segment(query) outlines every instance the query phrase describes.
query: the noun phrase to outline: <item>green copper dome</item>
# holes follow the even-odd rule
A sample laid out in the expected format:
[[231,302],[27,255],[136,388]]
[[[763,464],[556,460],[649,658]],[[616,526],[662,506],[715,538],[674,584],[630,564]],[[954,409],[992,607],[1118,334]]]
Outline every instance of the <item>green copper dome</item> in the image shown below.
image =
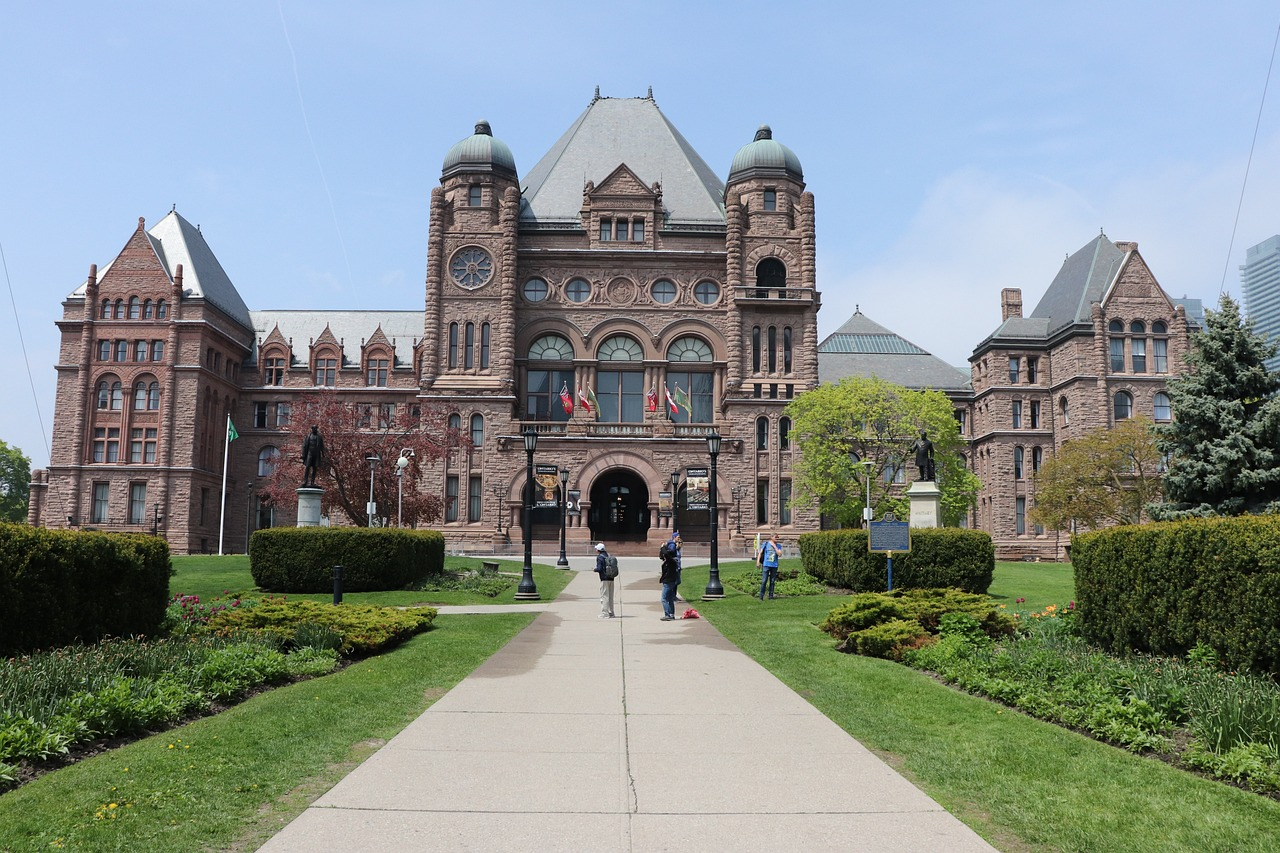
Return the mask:
[[759,176],[764,177],[785,177],[803,183],[803,171],[799,159],[789,148],[773,139],[769,125],[762,125],[756,133],[754,141],[739,150],[733,160],[728,179],[730,183],[736,180]]
[[493,136],[489,123],[483,119],[475,125],[475,133],[455,144],[447,153],[442,168],[442,179],[461,172],[496,172],[516,177],[516,168],[514,158],[507,145]]

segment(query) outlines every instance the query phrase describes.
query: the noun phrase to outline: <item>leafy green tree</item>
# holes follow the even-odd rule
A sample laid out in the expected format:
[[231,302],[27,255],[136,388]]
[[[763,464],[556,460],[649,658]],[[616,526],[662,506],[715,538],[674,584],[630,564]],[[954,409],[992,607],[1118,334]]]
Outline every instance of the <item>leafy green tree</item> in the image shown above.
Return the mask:
[[1144,418],[1131,418],[1118,422],[1114,428],[1103,428],[1061,446],[1042,466],[1035,479],[1035,504],[1030,514],[1034,522],[1056,530],[1069,530],[1074,525],[1094,529],[1116,524],[1141,523],[1147,505],[1160,499],[1162,487],[1161,455],[1156,445],[1153,422]]
[[15,522],[24,522],[27,518],[31,475],[31,461],[19,450],[0,439],[0,520]]
[[1157,428],[1157,446],[1170,460],[1164,486],[1165,503],[1149,507],[1151,517],[1162,520],[1209,515],[1235,515],[1280,509],[1280,400],[1275,395],[1280,388],[1280,377],[1266,369],[1265,360],[1275,354],[1277,347],[1255,332],[1251,321],[1242,317],[1237,303],[1224,293],[1217,311],[1207,311],[1204,330],[1193,338],[1185,372],[1169,381],[1169,392],[1175,420]]
[[[817,501],[820,511],[842,527],[860,527],[869,474],[871,481],[871,503],[877,517],[888,510],[905,519],[909,511],[907,498],[893,484],[897,471],[905,471],[908,482],[915,476],[910,446],[925,431],[934,445],[937,483],[942,493],[943,524],[955,526],[974,503],[980,482],[964,465],[963,448],[952,404],[940,391],[912,391],[874,377],[848,377],[835,384],[826,383],[797,397],[785,410],[792,421],[800,453],[793,469],[793,498],[798,503]],[[863,461],[871,461],[870,472]]]

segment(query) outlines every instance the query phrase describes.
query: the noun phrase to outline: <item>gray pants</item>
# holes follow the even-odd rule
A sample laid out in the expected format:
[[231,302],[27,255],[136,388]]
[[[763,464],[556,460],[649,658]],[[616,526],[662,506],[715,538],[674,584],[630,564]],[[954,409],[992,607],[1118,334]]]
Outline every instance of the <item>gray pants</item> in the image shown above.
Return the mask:
[[614,580],[602,580],[600,589],[601,617],[614,617]]

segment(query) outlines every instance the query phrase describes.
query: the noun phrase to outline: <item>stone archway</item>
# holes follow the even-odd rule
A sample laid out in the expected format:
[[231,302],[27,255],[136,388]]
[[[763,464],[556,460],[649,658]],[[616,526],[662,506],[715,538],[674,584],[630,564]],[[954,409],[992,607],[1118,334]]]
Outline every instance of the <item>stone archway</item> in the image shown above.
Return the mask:
[[649,489],[638,472],[624,468],[615,468],[601,474],[594,479],[590,489],[590,509],[588,521],[593,538],[609,542],[643,542],[647,540],[651,516],[649,505]]

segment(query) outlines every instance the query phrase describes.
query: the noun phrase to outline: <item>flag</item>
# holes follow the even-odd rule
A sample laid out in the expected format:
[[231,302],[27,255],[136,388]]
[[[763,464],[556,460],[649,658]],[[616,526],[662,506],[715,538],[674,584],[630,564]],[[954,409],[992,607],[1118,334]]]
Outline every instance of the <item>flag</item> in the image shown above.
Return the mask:
[[572,415],[574,408],[573,398],[567,387],[567,381],[562,387],[560,394],[560,398],[565,412],[569,415]]
[[647,396],[648,412],[653,412],[657,411],[658,399],[656,392],[656,387],[651,387],[651,388]]
[[675,386],[674,399],[677,404],[682,407],[692,416],[691,405],[691,401],[689,397],[677,383]]
[[238,438],[239,435],[229,416],[228,417],[228,441],[232,441]]
[[578,394],[579,400],[583,408],[589,413],[593,411],[593,407],[582,386],[578,386]]
[[675,401],[672,397],[670,390],[664,385],[664,391],[671,416],[679,413],[678,407]]
[[586,389],[591,408],[598,413],[600,409],[600,406],[596,397],[590,385],[588,384]]

